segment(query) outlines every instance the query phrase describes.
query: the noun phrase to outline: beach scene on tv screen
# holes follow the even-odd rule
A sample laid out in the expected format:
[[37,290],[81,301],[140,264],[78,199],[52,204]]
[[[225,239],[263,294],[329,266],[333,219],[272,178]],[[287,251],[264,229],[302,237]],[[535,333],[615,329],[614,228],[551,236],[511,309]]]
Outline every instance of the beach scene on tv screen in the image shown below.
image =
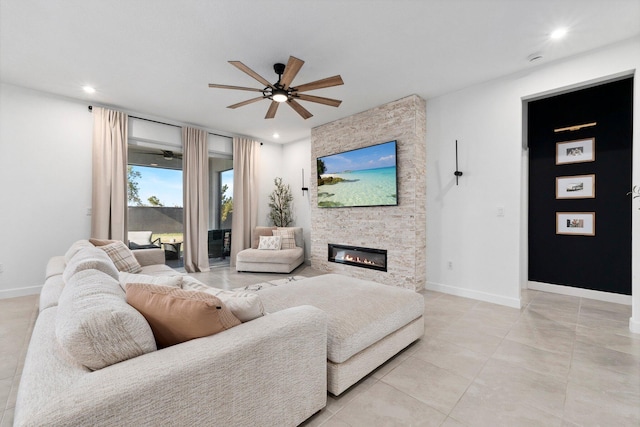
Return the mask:
[[332,155],[317,158],[318,202],[318,207],[348,207],[397,205],[396,150],[396,145],[395,141],[371,146]]

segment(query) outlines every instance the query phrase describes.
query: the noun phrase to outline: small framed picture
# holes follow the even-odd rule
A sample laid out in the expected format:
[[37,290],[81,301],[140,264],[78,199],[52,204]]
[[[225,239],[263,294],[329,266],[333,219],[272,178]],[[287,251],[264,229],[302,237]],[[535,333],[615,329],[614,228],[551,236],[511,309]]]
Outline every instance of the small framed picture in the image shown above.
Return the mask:
[[567,235],[595,236],[595,212],[556,212],[556,234]]
[[570,141],[556,143],[556,165],[565,164],[587,162],[595,161],[595,138],[589,138],[585,139]]
[[588,175],[566,176],[556,177],[556,199],[572,199],[595,198],[595,174]]

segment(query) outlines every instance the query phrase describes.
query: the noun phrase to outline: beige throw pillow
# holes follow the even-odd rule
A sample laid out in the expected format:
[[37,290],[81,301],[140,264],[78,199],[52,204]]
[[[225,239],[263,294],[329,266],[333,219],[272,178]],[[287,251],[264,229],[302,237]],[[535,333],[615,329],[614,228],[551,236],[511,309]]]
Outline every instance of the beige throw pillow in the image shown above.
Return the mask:
[[175,288],[182,288],[183,277],[179,275],[175,276],[154,276],[143,274],[135,274],[124,272],[119,272],[119,279],[120,285],[126,293],[126,285],[130,283],[141,283],[153,285],[174,287]]
[[91,243],[96,247],[103,246],[113,243],[117,242],[117,240],[101,239],[94,238],[90,238],[89,241]]
[[292,249],[296,248],[295,238],[293,230],[279,229],[277,230],[273,230],[273,236],[281,236],[281,249]]
[[224,305],[219,298],[206,293],[195,291],[190,291],[169,287],[136,283],[128,284],[126,292],[127,302],[142,314],[150,325],[157,343],[158,347],[167,347],[190,340],[211,335],[233,327],[241,323]]
[[257,226],[254,230],[252,236],[252,244],[251,248],[253,249],[257,249],[259,245],[260,240],[260,236],[271,236],[273,235],[272,231],[277,229],[275,228],[277,227],[271,227]]
[[260,250],[281,250],[281,236],[260,236],[260,240],[258,248]]
[[99,248],[106,252],[113,262],[118,270],[131,273],[139,273],[142,269],[142,268],[130,249],[121,241],[116,241],[114,242],[103,246],[99,246]]
[[206,285],[194,278],[188,275],[182,277],[182,288],[185,290],[195,290],[211,294],[219,298],[228,309],[242,322],[246,322],[265,315],[264,307],[260,298],[257,293],[253,292],[224,290]]

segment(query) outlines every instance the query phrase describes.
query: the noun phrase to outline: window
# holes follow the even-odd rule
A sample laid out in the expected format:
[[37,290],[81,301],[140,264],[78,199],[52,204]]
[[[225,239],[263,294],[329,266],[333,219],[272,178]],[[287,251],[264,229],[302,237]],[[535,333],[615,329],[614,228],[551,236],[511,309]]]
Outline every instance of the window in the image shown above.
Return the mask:
[[182,161],[180,153],[170,151],[130,146],[128,154],[129,158],[128,171],[128,231],[151,231],[153,243],[159,238],[165,252],[165,256],[169,265],[173,260],[177,267],[181,259],[183,236],[183,192]]

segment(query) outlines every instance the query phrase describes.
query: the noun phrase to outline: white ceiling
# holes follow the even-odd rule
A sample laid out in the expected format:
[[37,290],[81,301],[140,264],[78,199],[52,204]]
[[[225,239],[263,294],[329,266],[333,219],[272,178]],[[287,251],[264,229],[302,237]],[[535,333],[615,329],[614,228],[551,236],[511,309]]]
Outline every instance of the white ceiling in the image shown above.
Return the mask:
[[[0,0],[0,77],[3,82],[84,100],[89,104],[107,105],[149,117],[190,124],[224,132],[250,136],[263,141],[290,142],[309,137],[311,128],[415,93],[425,99],[640,35],[640,0],[181,0]],[[300,101],[314,116],[306,121],[284,105],[280,107],[274,120],[263,119],[270,102],[262,101],[233,110],[225,106],[255,97],[257,93],[208,88],[208,82],[261,88],[261,84],[226,62],[238,59],[271,82],[278,80],[272,64],[286,61],[291,54],[306,62],[294,81],[294,86],[340,73],[345,85],[313,91],[307,94],[344,100],[339,108]],[[568,27],[570,33],[561,41],[549,41],[549,33],[558,26]],[[80,87],[87,84],[96,87],[97,93],[87,96]],[[526,57],[539,51],[544,55],[542,59],[530,64]],[[282,135],[278,141],[272,137],[274,131]]]

